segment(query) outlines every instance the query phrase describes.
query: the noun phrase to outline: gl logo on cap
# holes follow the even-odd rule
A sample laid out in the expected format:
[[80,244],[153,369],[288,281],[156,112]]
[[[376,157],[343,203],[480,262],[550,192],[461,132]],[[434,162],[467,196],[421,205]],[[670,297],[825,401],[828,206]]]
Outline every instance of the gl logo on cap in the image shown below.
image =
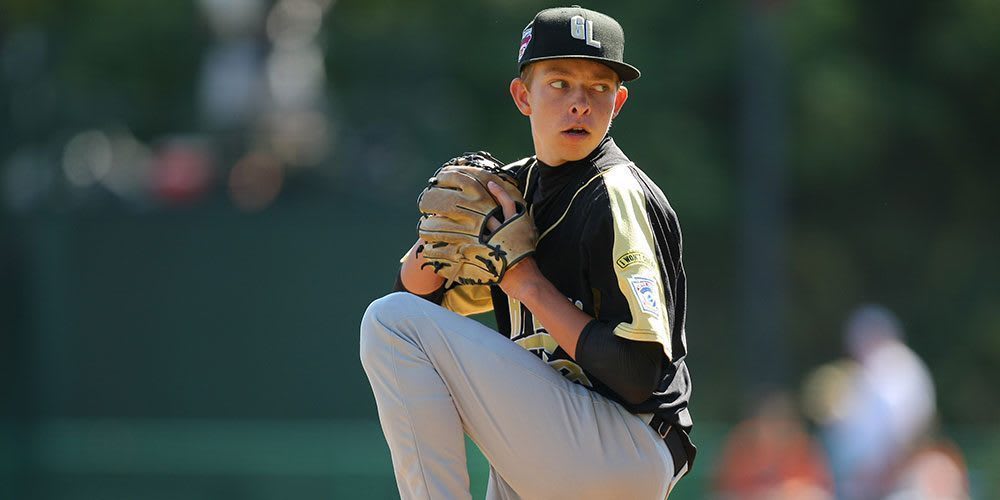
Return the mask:
[[571,35],[573,38],[585,41],[586,45],[600,49],[602,44],[598,41],[593,39],[593,21],[587,20],[583,17],[579,15],[575,15],[570,20],[570,27]]

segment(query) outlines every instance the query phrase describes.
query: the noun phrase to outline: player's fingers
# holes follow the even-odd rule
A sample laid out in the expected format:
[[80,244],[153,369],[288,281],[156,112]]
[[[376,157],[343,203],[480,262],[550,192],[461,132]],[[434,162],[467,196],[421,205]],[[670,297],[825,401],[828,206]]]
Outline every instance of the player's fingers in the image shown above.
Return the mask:
[[488,184],[488,188],[493,196],[501,206],[505,220],[509,219],[517,213],[515,202],[505,190],[495,182],[491,181]]
[[487,220],[487,228],[490,234],[494,232],[501,226],[501,222],[494,217],[489,217]]

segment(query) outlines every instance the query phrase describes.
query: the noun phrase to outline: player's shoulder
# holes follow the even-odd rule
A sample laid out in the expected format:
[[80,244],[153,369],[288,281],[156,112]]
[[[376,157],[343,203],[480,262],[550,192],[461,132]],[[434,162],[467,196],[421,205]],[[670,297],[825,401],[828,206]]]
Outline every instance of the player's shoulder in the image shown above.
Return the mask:
[[664,193],[654,180],[641,168],[634,162],[628,161],[608,166],[602,169],[602,185],[604,193],[612,204],[616,203],[620,205],[632,203],[644,206],[646,210],[661,211],[669,213],[674,212]]
[[607,190],[622,193],[649,194],[649,190],[661,191],[650,178],[617,144],[614,140],[609,137],[603,147],[602,153],[595,166],[600,170],[604,186]]

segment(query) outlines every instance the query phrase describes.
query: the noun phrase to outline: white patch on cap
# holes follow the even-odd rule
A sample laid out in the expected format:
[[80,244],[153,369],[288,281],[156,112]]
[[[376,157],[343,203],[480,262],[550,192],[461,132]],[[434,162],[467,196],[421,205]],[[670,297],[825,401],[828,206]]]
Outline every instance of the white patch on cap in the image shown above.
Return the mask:
[[532,26],[530,25],[526,27],[522,34],[522,39],[519,50],[518,55],[518,61],[520,61],[523,57],[528,45],[532,38]]
[[658,284],[656,280],[643,276],[633,276],[628,279],[633,293],[637,300],[640,308],[645,312],[656,317],[660,317],[660,309]]
[[601,43],[593,38],[593,21],[585,19],[583,16],[575,15],[570,20],[570,33],[573,38],[585,41],[586,45],[601,49]]

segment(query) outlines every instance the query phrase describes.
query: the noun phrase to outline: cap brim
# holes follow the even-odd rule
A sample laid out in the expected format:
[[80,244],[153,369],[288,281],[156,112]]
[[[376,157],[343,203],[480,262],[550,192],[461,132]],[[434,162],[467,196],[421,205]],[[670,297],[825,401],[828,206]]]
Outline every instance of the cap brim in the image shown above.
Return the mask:
[[598,57],[582,55],[557,55],[553,56],[536,57],[522,62],[520,66],[521,70],[526,65],[537,61],[559,59],[584,59],[596,61],[606,65],[616,72],[623,83],[637,79],[641,76],[641,72],[637,68],[626,63]]

